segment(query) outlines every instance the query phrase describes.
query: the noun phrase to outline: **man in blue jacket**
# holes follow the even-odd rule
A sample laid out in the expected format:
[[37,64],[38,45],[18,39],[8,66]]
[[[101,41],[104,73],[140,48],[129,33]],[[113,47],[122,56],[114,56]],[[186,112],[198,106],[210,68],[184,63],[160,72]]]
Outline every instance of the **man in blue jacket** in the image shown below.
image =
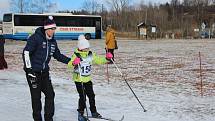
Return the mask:
[[5,41],[1,35],[0,36],[0,70],[7,69],[8,68],[7,63],[5,60],[4,55],[4,45]]
[[68,63],[71,59],[62,54],[61,53],[57,45],[57,43],[53,36],[56,29],[56,25],[54,21],[52,16],[49,16],[49,19],[46,20],[43,27],[41,27],[37,28],[34,34],[30,36],[24,49],[23,52],[24,69],[26,73],[26,77],[30,88],[32,105],[33,115],[33,117],[34,121],[42,121],[41,111],[42,109],[41,96],[41,92],[43,92],[45,96],[44,117],[45,121],[53,121],[54,109],[54,99],[55,95],[49,74],[49,62],[52,56],[57,60],[63,63],[68,64]]

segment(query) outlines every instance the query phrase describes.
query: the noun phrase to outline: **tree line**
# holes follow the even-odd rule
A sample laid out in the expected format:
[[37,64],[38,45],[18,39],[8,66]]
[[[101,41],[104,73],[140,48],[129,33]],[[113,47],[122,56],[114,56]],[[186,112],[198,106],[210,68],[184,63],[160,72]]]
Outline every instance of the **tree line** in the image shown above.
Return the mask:
[[[166,3],[160,4],[146,3],[142,0],[137,4],[133,4],[135,0],[102,0],[105,2],[100,3],[96,0],[85,0],[82,7],[77,11],[69,10],[55,11],[60,13],[63,12],[77,14],[97,14],[102,16],[103,22],[103,29],[107,25],[111,24],[117,31],[124,32],[137,32],[137,25],[142,22],[146,23],[148,26],[152,25],[156,25],[159,33],[162,38],[163,33],[177,33],[181,36],[189,36],[193,35],[193,29],[201,29],[201,24],[204,22],[208,28],[211,28],[215,22],[215,0],[169,0],[171,1]],[[49,0],[12,0],[13,11],[22,12],[28,12],[39,13],[48,12],[56,8],[58,4],[53,3]]]

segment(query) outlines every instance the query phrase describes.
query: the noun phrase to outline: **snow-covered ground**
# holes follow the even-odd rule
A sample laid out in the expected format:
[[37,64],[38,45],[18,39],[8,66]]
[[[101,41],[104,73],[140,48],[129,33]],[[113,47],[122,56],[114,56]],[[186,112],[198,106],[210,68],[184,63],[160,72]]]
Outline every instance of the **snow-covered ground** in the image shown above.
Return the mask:
[[[115,51],[116,63],[141,102],[148,111],[143,113],[143,110],[128,87],[125,82],[116,69],[113,64],[108,66],[109,70],[109,84],[107,78],[107,65],[97,65],[93,66],[93,76],[94,88],[96,96],[96,104],[99,112],[105,117],[110,117],[114,119],[119,119],[123,114],[125,117],[124,121],[215,121],[215,48],[214,50],[215,39],[209,40],[125,40],[118,41],[119,49]],[[31,110],[30,92],[25,78],[25,74],[22,69],[23,65],[21,55],[25,42],[21,41],[7,41],[5,45],[5,58],[8,63],[9,69],[0,71],[0,121],[32,121]],[[55,121],[77,121],[77,113],[78,95],[74,83],[71,79],[71,70],[67,69],[67,66],[53,59],[50,61],[52,82],[56,93],[55,102],[56,109],[55,114]],[[76,41],[58,41],[60,51],[70,57],[76,45]],[[92,50],[96,52],[100,55],[105,55],[104,40],[90,40]],[[199,52],[201,52],[202,66],[203,70],[203,96],[201,96],[200,86],[199,65]]]

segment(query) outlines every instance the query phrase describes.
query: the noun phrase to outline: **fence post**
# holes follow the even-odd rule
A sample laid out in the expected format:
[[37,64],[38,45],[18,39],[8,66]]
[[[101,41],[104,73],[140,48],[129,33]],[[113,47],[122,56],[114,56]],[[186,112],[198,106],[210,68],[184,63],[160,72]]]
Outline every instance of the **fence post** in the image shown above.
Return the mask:
[[200,86],[201,93],[201,96],[203,96],[203,87],[202,74],[202,63],[201,56],[201,52],[199,52],[199,56],[200,66],[200,82],[201,80],[200,84],[201,88]]

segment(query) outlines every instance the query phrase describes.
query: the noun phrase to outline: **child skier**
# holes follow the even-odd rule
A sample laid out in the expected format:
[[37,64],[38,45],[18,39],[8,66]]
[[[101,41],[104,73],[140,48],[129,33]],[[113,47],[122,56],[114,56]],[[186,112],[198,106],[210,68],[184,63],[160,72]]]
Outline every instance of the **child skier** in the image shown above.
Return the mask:
[[102,117],[97,111],[95,104],[95,95],[93,89],[93,84],[91,80],[91,65],[94,64],[104,64],[110,62],[113,56],[111,53],[107,53],[106,56],[106,58],[104,57],[97,56],[95,52],[90,51],[90,45],[88,41],[89,40],[86,40],[84,35],[80,35],[78,39],[78,43],[77,48],[71,58],[71,60],[68,65],[70,68],[73,67],[74,67],[73,75],[73,79],[75,82],[77,90],[79,94],[79,106],[77,110],[78,112],[78,121],[87,121],[87,119],[83,116],[84,114],[84,110],[86,107],[86,94],[89,100],[90,108],[90,109],[92,116],[93,117],[97,118]]

